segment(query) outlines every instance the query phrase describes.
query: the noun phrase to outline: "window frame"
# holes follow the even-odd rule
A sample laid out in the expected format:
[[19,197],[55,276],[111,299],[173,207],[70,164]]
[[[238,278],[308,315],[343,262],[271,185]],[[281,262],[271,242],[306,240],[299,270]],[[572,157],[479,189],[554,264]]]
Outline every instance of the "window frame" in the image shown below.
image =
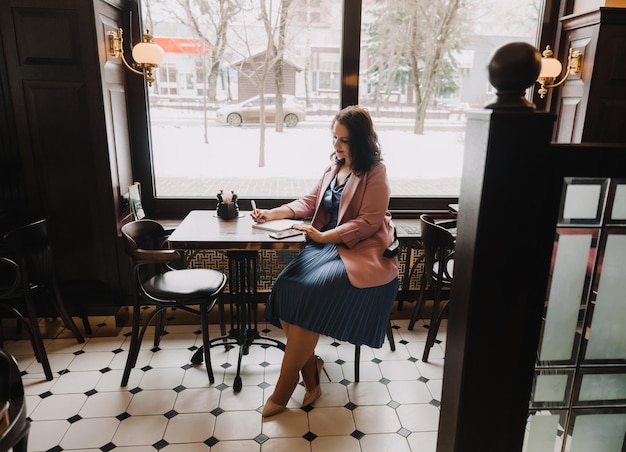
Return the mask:
[[[154,218],[183,218],[190,210],[207,208],[207,200],[202,198],[160,198],[155,196],[154,177],[152,163],[152,154],[149,104],[147,86],[143,78],[137,77],[126,77],[127,89],[127,102],[133,172],[136,181],[141,183],[144,208]],[[362,0],[343,0],[343,29],[341,55],[341,73],[340,102],[341,108],[358,103],[359,97],[358,84],[348,82],[359,78]],[[395,218],[416,218],[422,213],[444,216],[448,214],[448,204],[460,202],[458,197],[441,195],[427,197],[413,196],[391,196],[389,208]],[[545,0],[546,6],[540,14],[543,16],[543,26],[539,36],[541,44],[554,41],[555,30],[554,21],[559,19],[553,3],[558,4],[558,0]],[[127,6],[128,16],[132,23],[126,24],[131,30],[141,30],[141,0],[130,0]],[[293,200],[293,198],[275,197],[254,197],[259,208],[271,208]],[[536,99],[538,109],[545,109],[545,104]]]

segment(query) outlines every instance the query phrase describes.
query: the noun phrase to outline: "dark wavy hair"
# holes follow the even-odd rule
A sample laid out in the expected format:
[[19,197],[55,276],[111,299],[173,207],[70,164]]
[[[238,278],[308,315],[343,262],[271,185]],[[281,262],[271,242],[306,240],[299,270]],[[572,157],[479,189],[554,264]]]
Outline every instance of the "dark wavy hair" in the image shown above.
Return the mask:
[[[382,161],[381,149],[371,116],[367,110],[359,106],[353,105],[344,108],[336,114],[331,125],[331,130],[335,123],[339,123],[347,128],[349,133],[349,138],[350,154],[352,165],[352,169],[355,173],[368,172],[373,166]],[[331,155],[340,166],[345,162],[337,161],[334,152]]]

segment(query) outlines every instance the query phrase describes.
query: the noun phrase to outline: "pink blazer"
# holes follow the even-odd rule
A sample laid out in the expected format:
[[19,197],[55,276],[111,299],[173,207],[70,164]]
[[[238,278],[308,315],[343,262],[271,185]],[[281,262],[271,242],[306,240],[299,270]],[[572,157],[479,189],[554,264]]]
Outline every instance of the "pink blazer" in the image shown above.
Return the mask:
[[[376,165],[370,171],[360,175],[354,174],[347,181],[340,200],[336,231],[340,234],[343,243],[337,245],[339,255],[344,263],[351,284],[359,288],[372,287],[385,284],[398,277],[398,257],[388,258],[383,256],[384,249],[393,242],[393,225],[388,207],[390,192],[390,186],[386,173],[386,166],[381,163]],[[331,165],[326,170],[316,187],[307,195],[285,205],[294,211],[296,218],[312,219],[312,225],[319,229],[326,225],[330,216],[324,209],[320,208],[324,193],[337,172],[337,165]]]

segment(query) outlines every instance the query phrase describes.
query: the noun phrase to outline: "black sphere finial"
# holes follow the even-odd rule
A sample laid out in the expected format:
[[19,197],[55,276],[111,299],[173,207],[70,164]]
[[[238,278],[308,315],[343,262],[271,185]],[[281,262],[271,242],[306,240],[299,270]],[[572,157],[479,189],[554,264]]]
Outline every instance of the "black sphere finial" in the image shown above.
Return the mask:
[[525,42],[513,42],[500,47],[494,54],[488,66],[489,81],[496,89],[497,100],[484,108],[497,109],[535,109],[534,105],[525,98],[525,90],[535,82],[541,69],[541,55],[535,47]]

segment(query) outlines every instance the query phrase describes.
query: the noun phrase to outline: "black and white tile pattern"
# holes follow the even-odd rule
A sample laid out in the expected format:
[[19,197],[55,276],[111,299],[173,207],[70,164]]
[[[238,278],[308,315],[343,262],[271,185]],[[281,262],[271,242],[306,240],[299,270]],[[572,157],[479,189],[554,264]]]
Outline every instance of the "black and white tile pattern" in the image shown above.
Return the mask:
[[[316,351],[325,361],[331,381],[322,373],[323,394],[313,408],[300,409],[305,389],[299,384],[285,412],[264,421],[261,416],[264,400],[271,394],[279,372],[282,352],[274,347],[252,346],[242,365],[243,389],[238,394],[233,391],[238,349],[212,348],[211,352],[216,382],[210,385],[203,365],[195,366],[188,364],[193,352],[201,343],[197,325],[168,325],[158,348],[152,347],[152,337],[145,337],[138,361],[127,387],[119,387],[130,340],[126,326],[114,337],[91,337],[80,345],[65,331],[45,341],[55,379],[46,382],[41,367],[34,358],[30,344],[26,339],[5,340],[5,348],[16,357],[22,370],[31,427],[28,451],[172,451],[181,452],[204,451],[354,451],[435,452],[442,384],[446,322],[442,325],[428,364],[420,361],[428,329],[419,321],[414,331],[407,331],[408,320],[395,320],[393,329],[397,347],[392,353],[386,341],[382,349],[361,348],[361,382],[354,383],[354,346],[322,336]],[[282,331],[269,326],[268,336],[284,339]],[[115,319],[102,317],[96,330]],[[211,337],[219,336],[219,326],[211,325]]]

